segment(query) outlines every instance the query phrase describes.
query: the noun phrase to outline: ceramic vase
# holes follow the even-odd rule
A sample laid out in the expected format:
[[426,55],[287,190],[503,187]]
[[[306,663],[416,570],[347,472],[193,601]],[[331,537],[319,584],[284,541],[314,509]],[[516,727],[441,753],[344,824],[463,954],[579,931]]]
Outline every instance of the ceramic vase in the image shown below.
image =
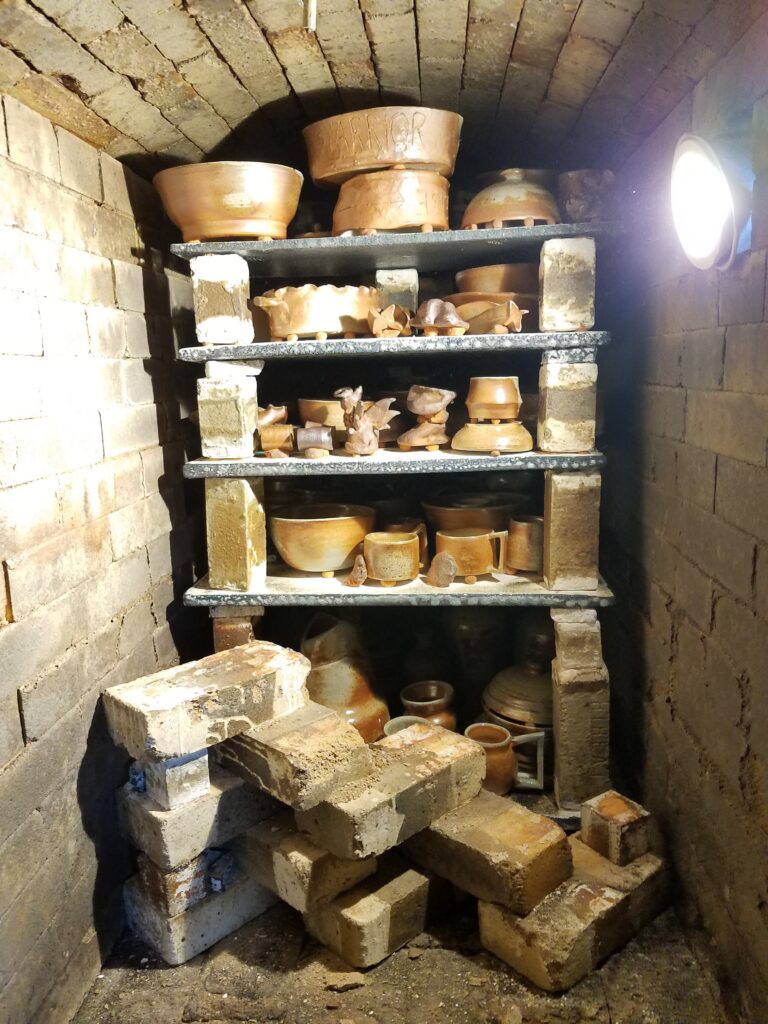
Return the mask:
[[457,722],[453,706],[454,688],[446,682],[434,680],[427,680],[410,684],[401,691],[400,698],[406,715],[418,717],[449,730],[455,731]]

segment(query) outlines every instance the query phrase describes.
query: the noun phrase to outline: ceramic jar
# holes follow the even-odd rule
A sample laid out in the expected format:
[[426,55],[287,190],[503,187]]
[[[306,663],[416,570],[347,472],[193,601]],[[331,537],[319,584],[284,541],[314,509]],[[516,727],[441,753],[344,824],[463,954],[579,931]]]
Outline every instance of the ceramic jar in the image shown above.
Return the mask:
[[420,519],[416,517],[405,517],[391,521],[385,525],[384,531],[390,533],[405,533],[414,534],[417,536],[419,547],[419,567],[424,568],[426,564],[428,556],[428,538],[425,523]]
[[308,624],[301,642],[301,652],[310,659],[311,669],[306,684],[311,700],[335,710],[344,721],[356,728],[366,742],[372,742],[379,738],[389,717],[387,705],[376,692],[373,684],[367,653],[360,636],[353,624],[326,613],[319,613]]
[[414,716],[452,731],[456,729],[456,716],[453,710],[454,689],[451,685],[443,681],[430,680],[411,683],[401,691],[400,698],[406,715]]
[[489,723],[476,723],[467,727],[463,734],[478,743],[484,748],[486,759],[486,773],[482,788],[502,796],[508,794],[515,784],[517,776],[517,761],[510,732],[502,726]]
[[464,577],[465,582],[470,583],[475,582],[477,576],[503,570],[506,540],[507,535],[506,531],[486,531],[472,527],[436,531],[436,550],[438,554],[444,551],[452,555],[458,567],[457,576]]
[[541,173],[519,168],[499,170],[495,181],[479,192],[469,203],[462,218],[461,228],[491,227],[499,228],[510,222],[530,226],[537,223],[552,224],[559,222],[559,212],[555,198],[541,183]]

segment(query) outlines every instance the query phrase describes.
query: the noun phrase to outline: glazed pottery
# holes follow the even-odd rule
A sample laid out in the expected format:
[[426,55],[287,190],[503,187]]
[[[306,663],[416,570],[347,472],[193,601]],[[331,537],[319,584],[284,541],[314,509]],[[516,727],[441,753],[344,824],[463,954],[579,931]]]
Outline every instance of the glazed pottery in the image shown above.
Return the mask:
[[[344,411],[340,401],[335,397],[324,399],[298,398],[299,419],[306,426],[318,425],[331,427],[333,434],[334,449],[342,447],[346,438],[346,428],[344,424]],[[374,402],[364,399],[363,404],[366,409],[372,406]]]
[[286,238],[288,224],[296,214],[303,178],[299,171],[283,165],[254,162],[224,161],[183,165],[166,169],[155,175],[153,181],[169,217],[181,230],[185,242],[237,238]]
[[508,527],[508,537],[506,549],[505,570],[510,573],[522,572],[540,576],[543,568],[543,552],[544,518],[539,515],[520,515],[510,519]]
[[391,719],[384,725],[384,735],[389,736],[408,728],[413,725],[421,725],[425,721],[422,717],[411,715],[403,715]]
[[346,439],[343,447],[347,453],[354,456],[368,456],[374,454],[379,448],[380,431],[386,428],[399,414],[389,408],[395,402],[395,398],[381,398],[367,407],[362,399],[362,387],[354,389],[346,387],[335,392],[333,396],[339,399],[344,413],[344,425],[346,429]]
[[519,421],[497,423],[468,423],[455,434],[451,441],[451,447],[456,450],[463,451],[486,452],[497,454],[504,452],[521,452],[533,450],[533,436]]
[[[436,417],[445,412],[450,404],[456,397],[456,392],[446,389],[422,385],[412,385],[407,394],[406,402],[408,410],[416,415],[428,418]],[[434,422],[445,422],[446,417]]]
[[330,503],[278,508],[268,516],[271,537],[280,556],[287,565],[304,572],[316,572],[330,576],[336,571],[351,567],[366,534],[373,530],[375,511],[368,506]]
[[[553,760],[552,689],[551,671],[531,665],[509,667],[496,674],[482,693],[483,719],[503,726],[516,738],[544,731],[544,749],[545,775],[551,776]],[[536,753],[530,744],[516,748],[519,767],[529,773],[536,773]]]
[[287,422],[287,408],[284,404],[280,406],[270,405],[265,408],[259,408],[257,423],[259,429],[274,424]]
[[568,222],[577,223],[590,222],[610,219],[612,212],[611,207],[616,177],[612,171],[587,169],[561,173],[558,179],[559,199],[564,218]]
[[440,299],[430,299],[421,303],[415,315],[410,321],[411,328],[416,328],[426,335],[462,335],[467,329],[468,323],[460,317],[453,303],[449,301]]
[[373,742],[379,738],[389,717],[387,706],[373,686],[367,652],[358,631],[352,624],[325,613],[319,613],[309,622],[301,642],[301,652],[310,660],[311,668],[306,685],[311,699],[336,711],[344,721],[356,728],[366,742]]
[[462,494],[443,493],[421,504],[428,521],[437,529],[451,529],[463,527],[472,527],[497,531],[505,529],[511,516],[523,505],[526,499],[522,495],[481,492]]
[[509,376],[505,377],[471,377],[466,402],[467,409],[471,420],[482,421],[516,420],[520,409],[521,397],[517,377]]
[[424,231],[448,229],[448,199],[449,187],[447,179],[432,171],[400,169],[396,168],[356,176],[342,184],[333,215],[332,234],[339,235],[346,232],[365,233],[416,229]]
[[330,427],[318,426],[298,428],[295,433],[297,450],[306,453],[316,451],[327,453],[333,450],[333,432]]
[[390,533],[411,533],[417,536],[419,547],[419,559],[420,569],[426,565],[428,554],[428,541],[426,527],[424,521],[415,517],[407,517],[388,522],[384,527],[384,531]]
[[275,340],[295,340],[301,337],[313,337],[322,339],[330,335],[364,335],[368,333],[368,315],[370,308],[378,306],[378,294],[375,288],[360,286],[345,286],[305,284],[299,287],[286,287],[268,291],[252,300],[252,305],[265,311],[268,316],[271,336]]
[[454,689],[451,685],[443,681],[427,680],[412,683],[402,689],[400,696],[401,702],[407,715],[415,716],[432,724],[452,731],[456,730],[456,718],[453,708]]
[[303,129],[311,176],[316,184],[329,186],[340,184],[361,173],[399,165],[436,172],[447,177],[453,172],[459,141],[462,117],[454,112],[416,106],[384,106],[337,115],[314,123]]
[[373,308],[369,310],[368,321],[371,334],[375,337],[392,337],[407,336],[412,333],[409,324],[411,311],[399,305],[392,304],[382,309]]
[[420,565],[420,551],[419,538],[415,532],[395,532],[385,531],[369,533],[364,540],[364,555],[368,578],[378,580],[384,587],[398,582],[410,581],[418,577]]
[[[469,322],[468,333],[473,334],[483,334],[488,333],[505,334],[511,332],[520,332],[523,324],[523,317],[529,312],[529,308],[521,308],[514,301],[510,300],[499,304],[491,304],[486,308],[471,317],[467,317]],[[462,312],[462,316],[466,315]]]
[[457,273],[455,277],[456,286],[459,292],[500,292],[537,293],[539,286],[539,267],[537,262],[523,263],[499,264],[470,268]]
[[[538,330],[539,322],[539,307],[538,290],[534,293],[527,293],[514,291],[502,292],[467,291],[446,296],[446,301],[452,302],[455,306],[459,315],[465,320],[470,321],[494,306],[513,301],[519,309],[527,311],[523,316],[523,325],[526,331],[533,332]],[[475,328],[469,333],[482,333]]]
[[465,728],[464,735],[483,746],[486,757],[486,773],[482,788],[499,795],[506,795],[514,786],[517,775],[517,759],[513,748],[512,737],[508,730],[502,726],[488,723],[475,723]]
[[529,226],[536,224],[551,224],[559,222],[559,213],[554,196],[535,179],[536,175],[519,168],[499,170],[497,180],[481,190],[470,202],[463,213],[461,228],[493,227],[500,228],[506,224],[518,224]]
[[436,553],[446,552],[452,555],[456,562],[458,570],[457,575],[463,577],[467,583],[474,582],[477,576],[503,570],[507,531],[497,531],[483,530],[473,527],[464,527],[453,529],[436,531]]
[[294,449],[295,427],[289,424],[279,423],[272,423],[259,428],[259,440],[263,451],[280,451],[290,455]]

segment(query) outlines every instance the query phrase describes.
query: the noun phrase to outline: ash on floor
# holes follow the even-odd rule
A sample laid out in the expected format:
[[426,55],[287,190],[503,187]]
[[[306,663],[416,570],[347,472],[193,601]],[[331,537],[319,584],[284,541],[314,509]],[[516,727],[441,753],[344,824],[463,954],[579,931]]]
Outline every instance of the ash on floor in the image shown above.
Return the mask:
[[565,995],[548,997],[522,982],[513,971],[481,949],[472,913],[458,914],[450,924],[420,936],[378,966],[364,973],[354,971],[305,934],[300,916],[283,903],[182,967],[168,968],[139,942],[126,937],[106,966],[71,1024],[228,1024],[232,1022],[304,1024],[542,1024],[728,1024],[712,975],[693,951],[672,910],[662,915],[621,952]]

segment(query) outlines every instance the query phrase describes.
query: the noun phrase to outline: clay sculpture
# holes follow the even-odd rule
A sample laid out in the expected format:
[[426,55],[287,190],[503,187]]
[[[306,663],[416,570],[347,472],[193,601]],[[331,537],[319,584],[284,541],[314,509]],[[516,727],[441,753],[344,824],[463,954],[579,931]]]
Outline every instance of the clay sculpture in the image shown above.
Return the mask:
[[408,451],[415,447],[423,447],[430,451],[434,451],[450,440],[444,427],[448,419],[447,408],[456,397],[456,393],[450,390],[414,384],[409,391],[406,404],[409,410],[417,416],[417,425],[398,437],[397,443],[401,450]]
[[443,551],[435,555],[431,562],[430,566],[425,579],[428,585],[440,588],[447,588],[454,580],[458,572],[458,565],[454,557],[448,552]]
[[411,311],[399,305],[392,304],[382,309],[372,308],[368,315],[368,321],[373,337],[390,337],[407,336],[411,334],[410,321]]
[[469,326],[467,322],[460,317],[453,303],[439,299],[428,299],[420,305],[415,316],[410,321],[410,326],[419,329],[425,336],[448,335],[463,335]]
[[344,448],[350,454],[356,456],[372,455],[379,449],[379,431],[397,416],[397,412],[389,409],[395,398],[382,398],[366,409],[362,400],[362,386],[355,389],[347,387],[336,391],[333,396],[340,400],[344,415],[344,422],[347,432],[347,437]]
[[492,305],[469,320],[469,334],[493,333],[498,334],[506,334],[512,331],[518,334],[521,330],[523,316],[528,313],[529,309],[521,309],[512,299],[499,304]]

